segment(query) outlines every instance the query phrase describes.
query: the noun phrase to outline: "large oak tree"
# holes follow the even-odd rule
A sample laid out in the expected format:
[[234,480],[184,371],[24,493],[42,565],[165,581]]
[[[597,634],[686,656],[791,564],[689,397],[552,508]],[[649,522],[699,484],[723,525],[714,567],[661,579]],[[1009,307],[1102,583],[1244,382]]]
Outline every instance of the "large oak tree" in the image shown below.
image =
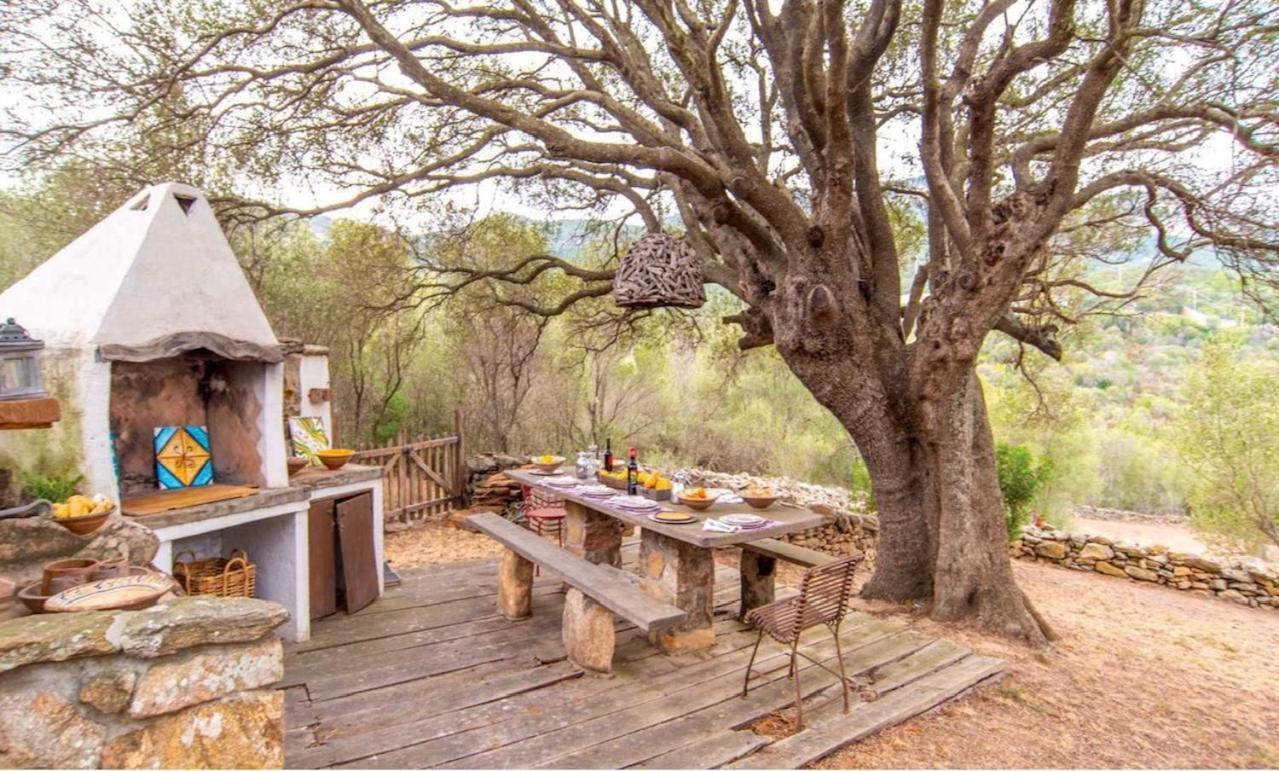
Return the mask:
[[[1267,281],[1276,258],[1276,160],[1279,155],[1279,8],[1270,0],[348,0],[225,3],[140,0],[123,11],[86,0],[14,0],[2,12],[7,93],[21,94],[5,120],[13,160],[37,165],[75,156],[110,165],[138,134],[175,137],[170,152],[216,151],[243,175],[230,185],[253,205],[222,201],[228,222],[284,212],[261,192],[283,181],[316,180],[336,192],[313,212],[370,200],[411,201],[464,185],[502,181],[539,194],[548,206],[623,213],[653,231],[675,220],[702,257],[705,279],[740,297],[744,347],[774,344],[793,372],[847,429],[867,463],[882,525],[876,570],[863,593],[877,598],[929,601],[936,619],[976,618],[989,628],[1039,641],[1047,631],[1012,580],[988,419],[974,366],[984,339],[994,330],[1059,359],[1058,327],[1100,302],[1122,303],[1138,285],[1105,292],[1089,283],[1083,268],[1099,233],[1146,231],[1148,274],[1197,253],[1215,254],[1251,282]],[[552,271],[577,279],[576,288],[525,306],[530,313],[555,314],[607,292],[615,263],[582,266],[544,255],[517,255],[505,269],[437,274],[423,282],[446,293],[481,279],[531,284]],[[909,271],[894,222],[902,211],[923,212],[926,252]]]

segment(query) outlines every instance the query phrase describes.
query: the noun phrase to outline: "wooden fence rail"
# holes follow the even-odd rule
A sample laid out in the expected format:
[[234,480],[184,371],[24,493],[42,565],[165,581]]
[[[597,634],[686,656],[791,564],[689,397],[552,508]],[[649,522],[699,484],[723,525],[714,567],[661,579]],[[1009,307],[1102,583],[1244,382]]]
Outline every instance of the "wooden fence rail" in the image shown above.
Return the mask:
[[464,427],[460,411],[454,411],[454,435],[407,442],[402,437],[390,446],[356,450],[351,462],[382,467],[384,516],[386,522],[411,522],[435,518],[463,505],[466,491],[466,464],[464,452]]

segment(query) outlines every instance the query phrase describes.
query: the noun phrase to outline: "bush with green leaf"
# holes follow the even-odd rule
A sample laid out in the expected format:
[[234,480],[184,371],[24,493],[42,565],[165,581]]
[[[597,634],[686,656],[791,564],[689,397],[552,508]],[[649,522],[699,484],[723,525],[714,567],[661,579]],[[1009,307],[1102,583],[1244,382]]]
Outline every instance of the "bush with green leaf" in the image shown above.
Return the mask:
[[28,501],[42,499],[52,502],[60,502],[77,493],[79,485],[83,480],[83,476],[79,475],[42,474],[33,472],[22,474],[20,481],[22,498]]
[[1009,540],[1016,539],[1030,519],[1032,503],[1052,474],[1052,462],[1044,457],[1036,459],[1033,453],[1023,445],[1001,444],[996,446],[996,465],[1000,487],[1006,509],[1006,518]]

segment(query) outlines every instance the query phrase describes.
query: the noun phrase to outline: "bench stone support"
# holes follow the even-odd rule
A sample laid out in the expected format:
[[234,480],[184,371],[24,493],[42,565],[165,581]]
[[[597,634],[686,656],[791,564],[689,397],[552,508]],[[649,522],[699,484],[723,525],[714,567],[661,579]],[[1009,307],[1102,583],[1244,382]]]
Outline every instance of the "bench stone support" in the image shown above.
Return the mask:
[[504,549],[499,565],[498,574],[498,610],[508,620],[516,620],[530,617],[532,610],[532,593],[534,566],[532,562],[522,557],[510,549]]
[[741,577],[740,592],[741,599],[739,617],[744,618],[749,611],[773,602],[775,598],[775,575],[776,561],[773,557],[742,549],[740,557],[740,573]]
[[601,673],[611,673],[615,645],[614,614],[605,607],[575,588],[569,588],[566,594],[562,622],[562,637],[569,660],[583,669]]
[[663,652],[672,653],[706,649],[715,644],[714,618],[714,570],[713,551],[668,537],[649,529],[642,529],[639,571],[644,580],[644,587],[651,595],[684,611],[687,616],[677,626],[649,632],[649,640]]
[[622,534],[623,526],[621,522],[607,515],[589,509],[571,500],[565,500],[566,517],[564,521],[565,531],[564,545],[567,550],[594,564],[607,564],[620,568],[622,563],[621,554]]

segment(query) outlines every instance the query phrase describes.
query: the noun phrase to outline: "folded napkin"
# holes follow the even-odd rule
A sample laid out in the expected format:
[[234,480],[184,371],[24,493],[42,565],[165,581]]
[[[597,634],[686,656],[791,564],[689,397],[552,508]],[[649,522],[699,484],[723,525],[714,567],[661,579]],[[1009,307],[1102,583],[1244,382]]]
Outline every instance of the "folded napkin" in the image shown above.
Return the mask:
[[703,522],[703,530],[708,531],[726,533],[734,533],[740,531],[740,527],[723,522],[719,519],[709,518]]

